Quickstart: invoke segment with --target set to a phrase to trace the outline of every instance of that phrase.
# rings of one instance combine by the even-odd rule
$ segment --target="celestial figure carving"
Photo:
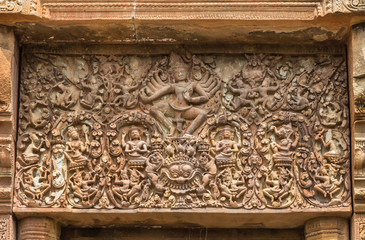
[[[88,127],[84,124],[82,128],[83,129],[85,137],[85,142],[81,140],[79,133],[77,128],[70,126],[67,133],[69,140],[66,145],[65,155],[68,160],[73,164],[83,166],[87,165],[89,170],[92,171],[92,167],[91,163],[88,158],[89,157],[84,156],[83,153],[89,153],[89,146],[88,131]]]
[[[202,184],[205,188],[211,181],[213,181],[215,176],[217,173],[217,167],[215,163],[215,159],[205,152],[204,151],[201,155],[201,158],[199,159],[199,163],[202,168],[207,171],[203,174],[202,180]]]
[[[278,138],[279,142],[275,142],[275,141],[271,143],[271,147],[273,151],[274,152],[273,157],[275,163],[280,166],[285,165],[291,166],[291,160],[292,150],[297,146],[299,138],[299,134],[295,132],[293,132],[292,127],[289,125],[282,125],[278,130],[276,126],[271,126],[270,129],[274,131],[276,137]],[[292,141],[292,137],[293,133],[295,137]]]
[[[230,126],[225,126],[220,134],[220,136],[219,141],[215,142],[216,141],[212,140],[212,142],[215,147],[215,151],[216,155],[215,158],[218,165],[223,166],[229,166],[234,165],[237,158],[237,152],[239,151],[238,146],[238,144],[232,139],[234,139],[234,135],[233,131]],[[214,139],[216,133],[212,133],[211,137]]]
[[[244,86],[243,80],[239,79],[237,81],[236,79],[236,84],[237,88],[235,88],[231,85],[233,84],[231,80],[228,85],[228,89],[233,95],[237,95],[238,97],[235,98],[234,102],[230,102],[230,104],[232,108],[233,111],[239,110],[241,107],[245,106],[249,106],[253,108],[257,107],[256,106],[255,103],[251,100],[248,99],[248,95],[249,95],[251,90]]]
[[[263,189],[263,191],[264,195],[270,198],[271,202],[271,203],[274,207],[278,207],[283,203],[285,198],[291,194],[290,190],[293,182],[293,175],[288,169],[283,167],[279,167],[279,175],[278,177],[277,171],[272,171],[269,176],[268,175],[265,182],[269,187]]]
[[[147,144],[148,143],[141,139],[141,131],[138,127],[132,126],[128,132],[128,135],[129,139],[126,143],[125,139],[126,135],[124,132],[122,135],[122,143],[121,141],[122,147],[123,147],[128,159],[130,165],[132,165],[136,167],[143,167],[145,163],[147,158],[144,156],[148,153]]]
[[[50,175],[48,170],[41,169],[37,169],[36,167],[28,169],[24,174],[24,177],[20,182],[21,187],[23,188],[26,195],[30,195],[33,200],[38,200],[42,201],[43,199],[44,194],[51,188],[51,175]]]
[[[343,181],[342,174],[339,180],[336,178],[337,172],[330,164],[326,164],[321,166],[320,166],[317,173],[315,177],[315,179],[319,181],[314,187],[314,189],[320,192],[325,197],[329,197],[333,202],[333,199],[336,203],[341,200],[339,199],[334,199],[335,194],[339,192],[342,189],[339,187]]]
[[[71,187],[73,191],[73,195],[79,199],[75,202],[81,201],[82,206],[90,206],[90,205],[95,203],[93,199],[93,197],[98,193],[98,189],[95,186],[97,175],[96,173],[92,178],[92,174],[88,172],[81,171],[81,172],[76,173],[70,177],[70,179]]]
[[[163,157],[159,154],[154,154],[150,156],[149,157],[146,163],[146,167],[145,169],[147,176],[155,187],[157,192],[161,192],[166,189],[165,188],[161,182],[159,181],[159,177],[160,177],[158,173],[161,168],[162,167],[164,162]]]
[[[79,94],[76,87],[72,85],[68,84],[65,84],[65,82],[61,82],[53,88],[51,94],[50,98],[53,104],[64,109],[68,109],[74,106],[77,102],[79,98]]]
[[[181,133],[183,130],[182,126],[186,123],[187,120],[192,120],[191,125],[186,129],[186,134],[192,135],[195,131],[207,118],[208,111],[204,109],[195,106],[206,102],[217,92],[220,87],[220,82],[216,80],[216,78],[207,71],[200,82],[192,81],[188,77],[188,65],[178,56],[172,53],[170,60],[171,76],[172,80],[171,84],[166,85],[161,79],[158,72],[156,72],[151,80],[152,87],[148,88],[153,91],[150,93],[147,88],[143,88],[140,93],[141,100],[146,103],[150,103],[166,95],[172,95],[170,103],[162,102],[158,103],[152,106],[150,110],[151,115],[157,119],[160,123],[168,129],[170,129],[170,136],[173,136],[177,132]],[[170,120],[172,117],[175,119]]]
[[[45,151],[45,148],[43,148],[44,143],[46,143],[46,140],[43,136],[40,140],[36,133],[30,133],[29,136],[29,140],[30,142],[28,146],[27,146],[22,154],[23,160],[29,164],[38,163],[36,162],[40,161],[40,154]]]

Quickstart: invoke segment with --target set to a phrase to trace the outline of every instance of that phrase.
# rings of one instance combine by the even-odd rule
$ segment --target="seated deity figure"
[[[320,139],[323,145],[324,150],[323,157],[331,162],[331,161],[336,160],[341,156],[341,148],[338,147],[339,141],[340,143],[342,136],[340,132],[329,130],[326,135],[326,140],[323,135],[319,136],[316,136],[316,139]]]
[[[22,156],[25,162],[29,164],[36,163],[40,160],[40,152],[44,152],[45,149],[43,148],[42,147],[45,142],[44,138],[43,138],[40,140],[35,133],[30,133],[29,135],[30,143],[22,154]]]
[[[122,135],[122,147],[123,147],[129,161],[131,162],[131,161],[137,164],[137,166],[139,161],[142,165],[143,165],[147,159],[145,155],[149,152],[148,149],[148,145],[146,141],[142,140],[141,134],[141,130],[138,128],[134,126],[132,126],[128,132],[128,137],[129,139],[126,143],[126,135],[124,132]]]
[[[154,74],[148,88],[146,87],[141,90],[140,95],[141,100],[146,103],[150,103],[167,95],[173,95],[169,101],[157,103],[151,107],[150,111],[151,115],[157,119],[163,126],[170,130],[170,136],[173,136],[177,132],[183,132],[183,126],[187,120],[193,120],[185,132],[187,135],[192,135],[197,128],[207,119],[208,110],[203,109],[195,106],[206,102],[219,90],[220,84],[213,75],[206,71],[205,74],[199,82],[190,80],[188,76],[189,67],[177,54],[172,54],[170,58],[171,82],[170,84],[165,84],[161,79],[159,74]]]
[[[85,204],[86,205],[91,203],[90,201],[92,197],[96,195],[98,190],[96,186],[95,186],[97,175],[96,173],[93,177],[90,173],[86,172],[79,172],[78,174],[74,175],[70,178],[71,182],[71,187],[73,191],[74,196],[75,196],[81,199],[84,205]]]
[[[334,170],[334,167],[329,164],[326,163],[318,169],[315,178],[317,180],[317,184],[314,187],[314,189],[321,193],[324,197],[328,197],[332,200],[336,200],[335,195],[341,190],[340,186],[344,180],[343,180],[342,174],[338,180],[336,177],[338,170]]]
[[[232,199],[237,199],[245,193],[247,189],[241,175],[238,172],[232,173],[232,169],[227,168],[218,174],[218,178],[217,179],[218,185],[221,191],[222,196],[229,198],[230,201],[234,200]]]
[[[293,181],[293,175],[288,169],[279,167],[278,171],[273,171],[268,175],[266,175],[266,179],[265,184],[266,182],[267,187],[263,189],[263,192],[266,197],[269,197],[273,206],[278,206],[285,201],[283,200],[290,195],[290,189],[292,185]]]
[[[233,141],[234,135],[230,126],[225,126],[223,130],[221,131],[220,136],[220,140],[215,143],[214,141],[213,144],[214,146],[215,144],[216,160],[218,164],[219,165],[234,162],[237,156],[236,155],[239,149],[237,144],[234,140]]]
[[[298,134],[293,132],[292,127],[289,125],[284,125],[279,128],[278,130],[276,126],[271,126],[270,130],[274,130],[275,135],[278,139],[275,141],[271,143],[271,147],[274,153],[273,156],[274,161],[281,164],[289,164],[291,161],[292,148],[296,147],[299,139],[299,135]],[[295,136],[295,140],[293,142],[292,138],[292,134],[296,135]]]
[[[69,140],[66,145],[66,148],[64,153],[67,159],[72,163],[79,164],[84,163],[88,165],[89,170],[92,170],[91,162],[88,159],[88,157],[84,156],[83,153],[88,153],[89,151],[89,144],[87,134],[88,130],[86,126],[83,127],[85,133],[85,137],[86,141],[84,143],[81,139],[78,131],[77,128],[71,126],[68,130],[68,134]]]
[[[21,187],[24,189],[24,193],[32,197],[33,200],[42,200],[44,195],[51,187],[51,176],[49,173],[49,171],[43,168],[32,168],[25,172],[24,177],[24,182],[22,179],[20,182]]]

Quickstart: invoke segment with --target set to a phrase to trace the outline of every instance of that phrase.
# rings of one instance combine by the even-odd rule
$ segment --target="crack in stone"
[[[133,3],[133,8],[131,17],[132,21],[134,34],[134,38],[136,42],[138,41],[137,38],[137,32],[135,24],[135,13],[137,4],[137,0],[135,0]]]

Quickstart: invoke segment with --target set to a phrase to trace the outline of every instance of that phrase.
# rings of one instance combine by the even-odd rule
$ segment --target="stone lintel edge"
[[[56,20],[68,20],[117,19],[121,20],[132,19],[144,19],[148,20],[177,19],[181,20],[194,19],[225,19],[248,20],[312,20],[318,17],[333,13],[363,12],[365,9],[363,5],[352,0],[322,0],[282,1],[275,0],[257,1],[250,1],[244,0],[238,1],[228,0],[220,2],[210,1],[108,1],[104,0],[98,1],[90,1],[68,0],[64,1],[52,0],[27,0],[17,1],[7,0],[0,3],[0,13],[7,13],[27,15],[33,15],[47,19]]]
[[[73,208],[69,207],[63,208],[55,208],[27,207],[13,207],[13,212],[17,215],[32,213],[73,213],[96,214],[108,214],[119,213],[132,214],[136,213],[169,214],[181,213],[188,214],[218,214],[227,213],[235,215],[237,214],[254,215],[260,214],[267,215],[275,214],[286,215],[290,215],[320,213],[327,213],[331,215],[339,214],[342,216],[351,216],[348,214],[352,214],[352,205],[345,207],[324,207],[322,208],[318,207],[298,209],[291,208],[285,209],[271,209],[267,208],[262,210],[258,209],[232,209],[226,208],[222,209],[212,208],[193,208],[194,212],[192,209],[167,209],[146,208],[124,209],[89,209]]]
[[[231,55],[249,53],[286,54],[289,55],[306,55],[321,54],[342,55],[346,55],[346,46],[340,43],[328,45],[324,44],[290,45],[248,44],[235,44],[207,45],[167,44],[103,44],[102,48],[100,44],[76,44],[62,43],[60,44],[24,44],[22,50],[23,54],[32,54],[36,53],[43,54],[72,55],[76,56],[81,55],[95,54],[106,55],[156,55],[169,54],[173,51],[187,51],[194,54],[218,54]]]
[[[165,209],[120,209],[116,210],[96,209],[80,209],[66,208],[62,209],[50,208],[25,208],[13,207],[14,214],[18,220],[32,216],[53,218],[64,226],[75,227],[84,227],[127,226],[137,226],[141,225],[145,227],[151,226],[174,227],[186,227],[227,228],[294,228],[303,227],[308,220],[320,217],[339,217],[349,219],[352,214],[352,206],[347,207],[337,208],[287,209],[246,210],[228,209],[221,210],[209,209],[194,209],[194,211],[187,209],[177,209],[173,210]]]
[[[358,1],[352,0],[299,0],[301,1],[287,0],[282,1],[274,0],[256,1],[240,0],[236,1],[232,0],[227,0],[219,2],[209,0],[191,1],[173,1],[169,0],[161,1],[130,1],[132,0],[124,1],[117,0],[111,1],[103,0],[93,1],[67,0],[63,1],[55,0],[5,0],[0,3],[0,15],[16,15],[20,21],[26,21],[27,16],[33,16],[37,18],[41,21],[90,21],[94,20],[133,21],[139,20],[143,21],[196,20],[216,20],[265,21],[277,20],[288,21],[296,20],[299,21],[307,21],[314,20],[327,15],[342,13],[360,13],[365,12],[365,5]]]

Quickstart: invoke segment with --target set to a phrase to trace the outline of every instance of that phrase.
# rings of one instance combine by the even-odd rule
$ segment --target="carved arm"
[[[166,86],[160,89],[150,96],[146,96],[144,92],[143,94],[143,90],[141,90],[140,95],[142,101],[146,103],[149,103],[163,96],[173,92],[174,90],[173,86],[171,85],[167,86]]]

